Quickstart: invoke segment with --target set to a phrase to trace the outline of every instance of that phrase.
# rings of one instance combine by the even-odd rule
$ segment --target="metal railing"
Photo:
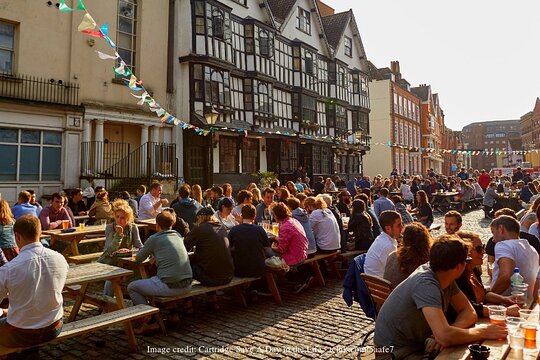
[[[105,178],[113,175],[110,170],[111,167],[126,157],[130,154],[130,144],[126,143],[120,143],[101,141],[92,141],[90,142],[83,142],[81,145],[81,176],[89,178]]]
[[[149,183],[152,180],[177,179],[178,163],[176,157],[176,144],[172,143],[162,143],[148,142],[130,152],[129,144],[97,142],[82,143],[81,177],[89,179],[105,179],[107,188],[110,188],[129,180],[137,180],[138,183],[143,182]]]
[[[52,79],[47,79],[28,75],[0,73],[0,98],[16,99],[56,104],[69,105],[79,105],[79,85],[75,83]]]

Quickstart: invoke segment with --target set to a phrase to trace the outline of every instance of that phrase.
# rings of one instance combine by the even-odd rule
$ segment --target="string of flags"
[[[430,153],[437,153],[457,155],[470,155],[474,156],[499,155],[525,155],[531,153],[537,153],[540,151],[538,149],[530,150],[502,150],[498,148],[493,148],[481,150],[469,150],[447,149],[441,149],[437,150],[432,148],[414,147],[399,144],[388,141],[387,143],[377,142],[371,143],[371,145],[380,146],[393,147],[407,150],[411,152]]]
[[[213,131],[222,130],[240,133],[247,137],[249,131],[259,134],[273,134],[317,140],[330,141],[337,141],[332,137],[327,135],[323,136],[303,134],[299,134],[293,130],[288,131],[280,130],[275,131],[259,129],[253,130],[252,129],[223,127],[211,127],[207,130],[193,125],[179,119],[162,107],[148,92],[145,88],[142,80],[136,77],[132,72],[129,66],[122,58],[117,51],[116,45],[108,35],[109,25],[107,22],[100,27],[86,8],[82,0],[73,0],[73,7],[68,6],[65,0],[60,0],[59,7],[59,11],[64,12],[70,12],[81,11],[85,12],[82,20],[78,27],[78,31],[86,35],[97,38],[103,39],[107,42],[114,52],[114,54],[110,54],[99,51],[96,51],[98,58],[105,61],[110,60],[114,60],[116,64],[113,68],[113,73],[124,81],[124,85],[132,91],[131,95],[136,99],[139,106],[147,105],[149,110],[159,117],[161,122],[173,125],[178,126],[182,129],[189,129],[194,130],[196,134],[206,136]],[[338,142],[347,143],[347,141],[341,140],[337,140]]]

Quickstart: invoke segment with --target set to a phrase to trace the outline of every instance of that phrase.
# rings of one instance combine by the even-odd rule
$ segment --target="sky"
[[[353,9],[367,57],[377,68],[390,67],[390,61],[399,60],[402,75],[411,85],[430,84],[433,93],[438,93],[445,116],[445,125],[454,130],[461,130],[466,124],[491,120],[519,119],[524,114],[533,110],[536,99],[540,94],[540,0],[521,0],[515,1],[487,0],[322,0],[338,12]]]

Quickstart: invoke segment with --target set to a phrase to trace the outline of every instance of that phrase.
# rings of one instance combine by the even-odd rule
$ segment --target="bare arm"
[[[477,320],[477,315],[472,305],[463,292],[459,291],[458,293],[451,298],[451,304],[457,313],[457,317],[455,321],[452,325],[453,326],[461,328],[468,328],[474,325]]]
[[[463,329],[449,325],[441,308],[425,307],[422,311],[431,329],[436,341],[442,346],[445,347],[462,344],[466,344],[487,339],[496,339],[505,338],[507,334],[506,327],[493,324],[485,326],[481,325],[477,327],[467,329]]]
[[[495,293],[500,294],[504,293],[510,286],[510,277],[512,276],[513,270],[515,267],[515,263],[512,259],[506,258],[500,258],[498,261],[499,268],[499,272],[498,277],[495,281],[494,285],[492,286],[491,291]]]

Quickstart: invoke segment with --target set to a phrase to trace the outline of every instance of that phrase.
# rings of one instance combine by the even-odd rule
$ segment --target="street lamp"
[[[208,125],[214,125],[218,119],[220,114],[218,111],[216,111],[212,106],[209,110],[208,108],[204,114],[204,116]]]

